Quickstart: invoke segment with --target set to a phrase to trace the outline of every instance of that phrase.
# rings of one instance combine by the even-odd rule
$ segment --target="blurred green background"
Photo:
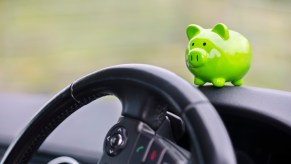
[[[176,73],[192,83],[193,77],[187,69],[184,62],[184,53],[188,41],[185,34],[185,29],[188,24],[194,23],[206,28],[212,28],[216,23],[223,22],[232,30],[238,31],[247,37],[251,43],[253,51],[253,61],[251,69],[245,79],[245,85],[271,88],[291,91],[291,10],[291,1],[261,0],[223,0],[219,1],[213,0],[209,1],[150,0],[145,1],[129,0],[118,1],[108,0],[104,1],[94,0],[51,0],[47,1],[33,0],[0,0],[0,92],[18,92],[47,93],[56,92],[80,77],[101,68],[122,63],[145,63],[163,67]]]

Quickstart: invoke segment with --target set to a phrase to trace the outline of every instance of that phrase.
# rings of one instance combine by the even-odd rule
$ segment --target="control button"
[[[104,148],[108,155],[113,156],[117,155],[126,145],[127,141],[127,132],[125,128],[120,126],[118,126],[111,129],[106,136],[104,146]]]
[[[106,137],[106,141],[109,142],[111,137],[110,135]]]
[[[156,150],[152,150],[154,151],[150,152],[150,161],[154,161],[157,157],[157,151]]]
[[[180,149],[182,148],[179,149],[185,152],[181,153],[177,148],[172,147],[172,148],[167,150],[164,154],[160,164],[164,164],[181,163],[189,163],[186,161],[189,161],[190,157],[190,153],[185,150]]]
[[[113,133],[116,133],[126,135],[125,132],[126,134],[126,129],[123,127],[118,127],[114,128],[115,129],[111,132]]]
[[[121,134],[114,134],[110,139],[110,146],[113,148],[117,148],[121,146],[122,146],[123,142],[123,138],[122,138]]]
[[[153,141],[153,139],[152,141],[153,136],[148,134],[140,134],[135,145],[135,148],[133,150],[130,161],[131,161],[130,163],[134,164],[144,162],[145,154],[147,150],[151,145]]]
[[[144,151],[145,147],[144,146],[140,146],[136,148],[135,152],[138,153]]]
[[[163,156],[166,150],[164,149],[162,145],[161,145],[156,141],[154,141],[147,155],[146,159],[145,164],[157,164]]]
[[[115,153],[115,151],[114,150],[109,148],[108,151],[108,152],[110,155],[114,155]]]
[[[121,128],[117,128],[117,132],[120,133],[122,133],[123,129]]]
[[[176,163],[176,159],[174,158],[167,152],[167,154],[166,152],[161,162],[161,164],[169,164]]]

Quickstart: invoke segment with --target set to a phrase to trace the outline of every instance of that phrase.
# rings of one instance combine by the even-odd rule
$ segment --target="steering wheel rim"
[[[116,95],[121,101],[123,106],[122,115],[125,116],[138,119],[146,123],[155,130],[161,124],[162,120],[157,120],[153,121],[151,118],[157,117],[166,111],[155,111],[148,107],[145,113],[145,108],[139,108],[145,103],[145,99],[140,100],[136,94],[144,98],[153,93],[163,97],[173,108],[173,112],[181,117],[184,122],[190,137],[191,143],[191,150],[194,162],[200,164],[235,164],[236,160],[233,148],[225,127],[216,111],[203,94],[197,89],[175,74],[158,67],[141,64],[125,64],[106,68],[88,75],[73,83],[64,89],[48,102],[32,120],[17,138],[11,144],[2,159],[1,163],[27,163],[33,154],[39,147],[50,133],[64,120],[78,109],[94,100],[106,95]],[[130,99],[133,103],[128,103]]]

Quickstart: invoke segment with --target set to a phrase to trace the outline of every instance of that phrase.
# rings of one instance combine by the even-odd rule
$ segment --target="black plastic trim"
[[[291,93],[289,92],[269,89],[258,88],[252,87],[240,87],[226,86],[222,88],[219,88],[211,86],[205,86],[203,87],[199,87],[199,90],[208,98],[211,103],[215,106],[219,113],[224,114],[238,115],[238,116],[256,120],[262,122],[280,129],[291,135],[291,118],[290,120],[291,112]]]

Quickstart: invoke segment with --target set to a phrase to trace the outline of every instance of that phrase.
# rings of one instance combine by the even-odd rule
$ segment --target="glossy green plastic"
[[[219,87],[224,86],[225,82],[231,82],[234,86],[239,86],[243,84],[243,78],[250,68],[252,57],[251,51],[251,47],[248,40],[244,36],[237,32],[228,29],[226,25],[219,23],[211,29],[204,29],[198,25],[192,24],[188,26],[186,31],[189,41],[188,46],[186,50],[186,64],[189,70],[195,75],[194,84],[201,86],[207,82],[211,82],[214,86]]]

